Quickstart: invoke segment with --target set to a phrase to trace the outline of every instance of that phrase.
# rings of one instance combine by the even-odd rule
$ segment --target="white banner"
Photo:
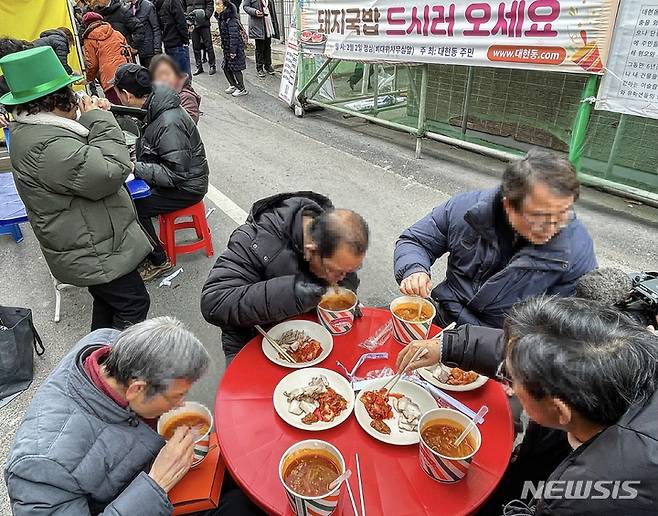
[[[607,66],[607,70],[600,87],[595,109],[599,109],[652,118],[658,118],[658,1],[648,2],[641,0],[624,0],[620,8]]]
[[[317,53],[333,58],[362,61],[378,61],[424,63],[439,63],[548,70],[582,73],[602,73],[619,0],[502,0],[494,2],[479,2],[471,0],[438,0],[428,3],[406,0],[301,0],[302,4],[302,22],[301,43],[303,52]]]
[[[288,37],[279,93],[279,98],[284,101],[289,105],[292,105],[296,90],[296,82],[298,65],[299,49],[299,42],[296,36],[296,30],[291,29]]]

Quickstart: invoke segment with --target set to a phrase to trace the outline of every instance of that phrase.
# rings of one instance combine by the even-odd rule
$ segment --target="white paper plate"
[[[307,335],[321,344],[322,348],[322,353],[314,360],[308,362],[296,363],[291,363],[286,360],[281,358],[275,348],[271,346],[263,336],[261,345],[264,355],[271,361],[283,367],[295,369],[299,369],[316,365],[323,361],[331,352],[333,348],[333,336],[321,325],[312,321],[302,320],[294,320],[281,323],[266,331],[273,339],[278,340],[287,330],[299,330],[304,331]]]
[[[273,402],[276,412],[285,422],[294,427],[302,430],[317,431],[325,430],[338,426],[347,419],[354,409],[355,397],[351,386],[345,378],[336,372],[322,368],[306,368],[292,372],[283,378],[276,387],[273,394]],[[347,408],[331,422],[319,422],[308,425],[301,422],[303,415],[298,416],[288,412],[288,403],[284,393],[306,386],[312,378],[320,375],[325,376],[333,389],[347,400]]]
[[[388,435],[380,433],[370,426],[372,420],[359,398],[366,391],[362,391],[358,394],[355,406],[355,415],[358,422],[363,429],[374,438],[386,443],[397,445],[409,445],[419,443],[419,435],[417,431],[412,432],[400,431],[398,425],[399,414],[393,409],[393,418],[384,421],[391,429],[391,434]],[[393,392],[403,394],[419,405],[422,415],[431,410],[437,408],[437,403],[430,393],[425,390],[421,387],[405,380],[400,380],[394,387]],[[373,382],[369,385],[367,390],[376,390],[384,386],[389,378],[383,378]]]
[[[418,374],[424,379],[433,385],[447,391],[463,392],[474,390],[484,385],[489,378],[487,376],[479,375],[475,381],[471,383],[463,385],[452,385],[440,382],[432,373],[434,367],[430,368],[421,368],[417,370]]]

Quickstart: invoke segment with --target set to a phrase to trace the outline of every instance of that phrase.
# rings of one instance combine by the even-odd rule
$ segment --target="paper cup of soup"
[[[283,455],[279,464],[279,475],[294,514],[298,516],[316,515],[327,516],[334,513],[338,505],[342,484],[330,491],[328,486],[345,471],[345,462],[339,450],[329,443],[321,440],[312,439],[299,442],[290,447]]]
[[[401,296],[392,301],[390,308],[392,315],[394,335],[400,343],[407,344],[415,340],[419,340],[426,339],[429,335],[431,325],[436,313],[434,305],[429,301],[420,297],[408,296]]]
[[[196,467],[207,456],[209,449],[210,434],[213,424],[213,418],[211,413],[203,404],[188,401],[181,407],[172,410],[160,416],[157,426],[157,431],[165,440],[169,440],[173,435],[176,429],[181,426],[189,426],[196,435],[194,450],[194,459],[192,467]]]
[[[333,289],[323,296],[317,308],[318,317],[320,322],[328,331],[334,335],[341,335],[350,331],[353,327],[358,301],[356,294],[348,289],[342,288]]]
[[[438,408],[428,412],[420,419],[418,430],[420,435],[419,448],[419,458],[421,467],[429,477],[438,482],[445,483],[454,483],[465,477],[475,455],[481,446],[481,435],[477,425],[473,427],[465,439],[459,446],[455,447],[454,442],[470,422],[469,418],[460,412],[452,409]]]

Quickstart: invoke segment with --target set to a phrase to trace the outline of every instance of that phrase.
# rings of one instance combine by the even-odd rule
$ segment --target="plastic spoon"
[[[337,487],[343,482],[349,479],[352,473],[350,469],[346,469],[346,471],[329,484],[329,490],[331,491],[335,489]]]
[[[453,446],[458,447],[466,438],[470,431],[474,428],[478,421],[486,415],[488,411],[488,407],[486,406],[482,406],[475,416],[466,427],[459,437],[454,441]]]

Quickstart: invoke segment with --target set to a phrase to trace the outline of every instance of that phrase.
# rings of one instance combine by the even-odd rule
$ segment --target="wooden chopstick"
[[[254,325],[257,330],[270,344],[276,350],[288,361],[291,363],[296,363],[296,360],[292,356],[288,354],[286,350],[281,347],[274,339],[267,334],[260,325]]]

